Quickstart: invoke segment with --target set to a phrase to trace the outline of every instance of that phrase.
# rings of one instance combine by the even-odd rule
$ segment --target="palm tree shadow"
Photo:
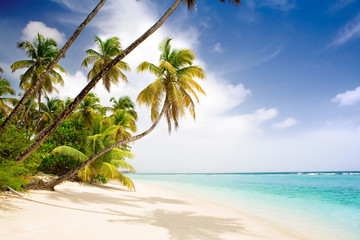
[[[0,211],[14,211],[21,210],[22,208],[14,204],[13,203],[13,198],[15,197],[12,197],[0,196]]]
[[[187,239],[218,240],[223,239],[220,235],[227,233],[245,233],[245,228],[239,221],[239,219],[233,218],[226,218],[210,216],[205,216],[197,215],[192,212],[180,212],[168,211],[157,209],[146,216],[134,215],[117,212],[119,214],[129,218],[124,220],[108,220],[109,222],[124,221],[128,223],[139,223],[150,224],[154,226],[167,229],[170,239],[179,240]]]
[[[139,202],[151,204],[165,203],[166,204],[177,204],[184,205],[188,204],[188,202],[176,199],[169,198],[155,197],[141,197],[130,195],[128,195],[127,198],[131,199],[131,202]]]
[[[110,204],[121,205],[131,207],[140,207],[139,205],[132,203],[128,199],[118,196],[114,197],[110,196],[104,196],[103,194],[95,193],[87,191],[84,191],[80,193],[77,191],[73,191],[70,189],[60,189],[62,190],[57,190],[57,191],[47,195],[48,198],[54,200],[62,201],[66,200],[73,203],[86,205],[95,203],[98,204]]]

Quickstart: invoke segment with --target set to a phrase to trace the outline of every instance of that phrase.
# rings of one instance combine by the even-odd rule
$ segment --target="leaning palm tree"
[[[96,159],[93,162],[82,169],[77,174],[81,181],[90,183],[95,179],[111,179],[119,181],[119,182],[130,190],[135,190],[135,186],[131,180],[120,172],[119,168],[135,172],[134,168],[124,159],[127,158],[133,158],[134,155],[130,152],[119,148],[114,148]],[[86,142],[85,151],[83,152],[68,146],[60,146],[54,149],[51,153],[69,157],[83,162],[88,159],[88,157],[93,155],[105,147],[110,145],[114,141],[112,132],[107,127],[103,125],[103,119],[99,117],[94,122],[89,132],[92,134],[87,137]]]
[[[18,100],[15,98],[8,97],[5,95],[15,95],[15,91],[14,90],[11,86],[8,80],[3,78],[0,75],[0,111],[1,115],[6,117],[8,116],[8,112],[12,110],[11,106],[8,104],[15,105]],[[3,70],[0,66],[0,73],[3,73]]]
[[[17,104],[10,114],[0,126],[0,135],[16,117],[21,110],[28,101],[34,94],[38,88],[43,82],[60,60],[65,54],[72,44],[82,31],[87,25],[95,16],[104,4],[105,4],[106,0],[101,0],[85,19],[77,28],[54,59],[52,61],[45,70],[28,90],[24,94],[20,101]]]
[[[106,73],[120,61],[132,51],[158,29],[161,27],[168,18],[176,9],[182,1],[187,5],[188,9],[194,8],[196,0],[176,0],[173,4],[160,19],[141,36],[137,39],[118,55],[96,75],[85,87],[78,95],[74,100],[64,111],[59,118],[55,121],[44,131],[39,135],[38,135],[33,143],[19,155],[17,156],[15,160],[20,163],[24,161],[31,154],[52,134],[69,115],[73,112],[83,99]],[[240,0],[227,0],[237,6],[241,5],[240,4]],[[220,0],[220,2],[225,2],[225,0]]]
[[[170,131],[172,123],[177,127],[179,118],[185,114],[186,110],[190,111],[191,115],[195,118],[195,113],[193,97],[199,102],[196,92],[205,93],[198,83],[193,78],[205,79],[205,74],[202,68],[193,65],[196,56],[188,49],[172,49],[170,43],[172,39],[167,39],[160,44],[161,53],[159,66],[148,62],[141,63],[138,67],[139,72],[147,70],[154,74],[156,78],[154,82],[145,88],[138,96],[138,103],[145,104],[151,107],[151,117],[153,124],[148,130],[138,135],[124,139],[121,139],[115,143],[102,149],[95,154],[75,169],[44,185],[44,189],[54,189],[54,187],[80,171],[98,158],[112,149],[117,147],[140,139],[150,133],[156,127],[163,115],[166,116]]]
[[[20,76],[20,88],[26,90],[30,88],[37,80],[40,75],[45,71],[47,67],[57,55],[59,51],[57,47],[57,43],[53,39],[47,38],[38,33],[32,44],[28,41],[17,43],[18,48],[23,49],[26,53],[30,59],[26,60],[21,60],[17,61],[11,65],[12,73],[19,69],[26,68],[25,73]],[[55,82],[56,83],[60,83],[62,86],[64,82],[62,77],[56,70],[51,70],[49,74],[44,79],[41,85],[36,89],[36,93],[38,98],[38,105],[40,108],[41,99],[42,95],[53,92],[58,90],[53,86]],[[55,65],[55,69],[59,70],[60,72],[67,73],[65,69],[59,65]],[[35,96],[32,96],[31,105],[32,103]]]
[[[104,42],[97,36],[95,36],[95,42],[97,45],[98,51],[89,48],[86,52],[88,56],[82,61],[82,66],[87,68],[92,64],[94,65],[87,75],[89,81],[96,76],[102,69],[112,61],[114,57],[115,57],[122,52],[121,44],[118,37],[107,38]],[[102,78],[104,86],[109,93],[110,91],[111,84],[117,84],[120,79],[128,83],[128,81],[126,77],[121,70],[130,70],[130,69],[127,63],[120,60],[116,65],[109,70]]]

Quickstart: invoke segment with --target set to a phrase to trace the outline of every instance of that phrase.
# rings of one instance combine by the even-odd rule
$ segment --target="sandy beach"
[[[262,220],[260,216],[253,216],[239,212],[228,207],[196,197],[141,181],[135,181],[137,192],[128,192],[115,183],[99,186],[67,182],[57,187],[55,192],[43,191],[32,191],[25,195],[25,198],[4,196],[0,196],[0,239],[12,240],[17,239],[37,240],[58,239],[99,239],[103,240],[122,239],[152,239],[156,240],[167,239],[181,240],[186,239],[260,239],[275,240],[284,239],[289,240],[302,238],[283,228]]]

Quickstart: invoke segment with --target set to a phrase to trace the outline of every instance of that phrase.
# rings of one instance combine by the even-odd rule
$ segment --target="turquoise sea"
[[[164,187],[170,187],[183,192],[227,205],[241,212],[253,214],[271,223],[298,233],[306,239],[321,239],[360,240],[360,172],[308,172],[306,173],[249,173],[227,174],[135,174],[130,177],[135,180],[145,180]]]

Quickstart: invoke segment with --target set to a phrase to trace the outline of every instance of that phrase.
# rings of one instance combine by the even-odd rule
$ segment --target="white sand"
[[[0,239],[9,240],[19,239],[26,240],[86,239],[107,240],[121,239],[128,240],[159,240],[172,239],[176,240],[203,239],[207,240],[216,239],[253,240],[251,239],[281,240],[304,239],[281,227],[262,220],[261,216],[252,216],[221,205],[181,193],[177,191],[155,186],[150,183],[135,181],[137,192],[126,192],[118,185],[114,183],[103,186],[95,186],[68,182],[56,187],[56,192],[42,191],[32,191],[24,198],[0,196]]]

